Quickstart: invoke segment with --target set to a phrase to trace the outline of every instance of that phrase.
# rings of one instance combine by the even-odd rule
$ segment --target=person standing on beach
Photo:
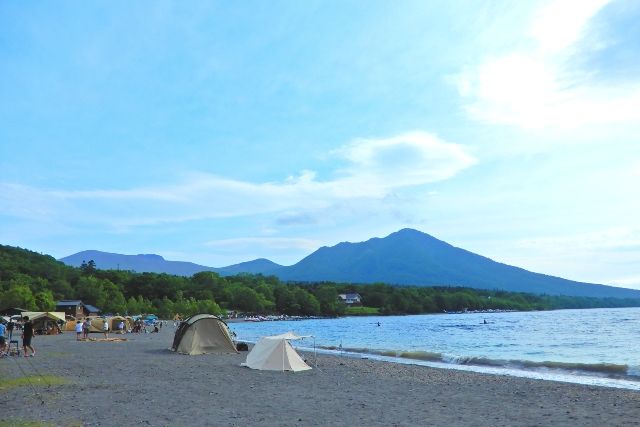
[[[33,325],[28,316],[23,317],[24,322],[22,330],[23,347],[24,353],[24,357],[28,357],[28,353],[27,349],[31,349],[31,357],[35,357],[35,349],[32,347],[31,342],[34,334],[33,329]]]
[[[6,354],[5,346],[6,346],[5,336],[6,330],[6,326],[0,320],[0,357]]]
[[[13,340],[12,339],[12,335],[15,325],[15,323],[10,319],[7,325],[7,329],[9,336],[9,341]]]
[[[89,318],[85,318],[84,322],[82,324],[83,338],[84,338],[88,339],[89,335],[90,327],[90,320]]]
[[[78,341],[82,338],[81,337],[83,331],[83,327],[84,323],[79,321],[77,321],[75,327],[75,331],[77,335],[76,338],[77,342]]]
[[[109,339],[108,338],[109,325],[107,320],[105,317],[103,324],[103,331],[105,339]]]

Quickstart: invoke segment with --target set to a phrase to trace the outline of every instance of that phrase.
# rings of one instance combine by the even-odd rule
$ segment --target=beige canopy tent
[[[217,354],[232,353],[237,353],[236,347],[232,340],[226,323],[214,315],[206,314],[199,314],[190,317],[181,323],[174,336],[172,350],[184,354],[195,355],[211,353]]]
[[[65,312],[34,312],[26,311],[21,314],[22,317],[27,316],[32,322],[38,319],[45,318],[49,318],[53,320],[60,320],[65,321]]]
[[[290,371],[297,372],[312,369],[300,356],[290,344],[288,340],[294,340],[301,339],[306,337],[296,335],[292,331],[287,333],[273,336],[269,336],[261,338],[248,354],[246,361],[243,365],[253,369],[262,370]]]
[[[65,322],[65,312],[22,312],[21,317],[27,316],[32,323],[34,331],[38,334],[56,334],[61,331],[61,326],[59,326]]]

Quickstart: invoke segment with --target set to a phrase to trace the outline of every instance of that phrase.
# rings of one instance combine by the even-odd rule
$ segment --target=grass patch
[[[50,351],[52,352],[47,352],[46,356],[49,357],[55,356],[57,357],[62,356],[66,356],[70,354],[69,352],[57,351]]]
[[[38,387],[54,385],[61,385],[68,384],[68,381],[62,377],[50,375],[44,375],[42,376],[32,376],[15,378],[5,379],[0,379],[0,391],[4,391],[19,387],[24,387],[33,386]]]
[[[41,422],[43,421],[35,421],[16,419],[7,419],[9,420],[0,421],[0,427],[54,427],[56,424]]]
[[[51,423],[51,422],[28,420],[16,418],[9,418],[5,420],[0,420],[0,427],[54,427],[58,426],[71,427],[83,427],[83,422],[75,420],[68,422],[62,422]]]
[[[346,315],[351,315],[355,316],[362,315],[378,315],[379,313],[379,308],[375,307],[366,307],[363,306],[359,307],[346,307],[345,312]]]

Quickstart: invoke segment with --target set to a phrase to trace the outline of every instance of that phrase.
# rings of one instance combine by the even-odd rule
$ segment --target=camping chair
[[[20,356],[20,352],[19,341],[17,340],[13,340],[9,341],[9,344],[7,352],[8,355],[15,355]],[[15,347],[12,348],[12,344],[13,346],[15,343]]]

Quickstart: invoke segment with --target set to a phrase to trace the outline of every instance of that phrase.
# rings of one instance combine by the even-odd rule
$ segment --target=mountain
[[[84,262],[93,260],[99,269],[112,269],[129,270],[137,272],[145,272],[164,273],[185,276],[190,276],[198,272],[205,271],[219,271],[216,268],[204,266],[189,262],[175,261],[167,261],[162,256],[153,254],[125,255],[94,250],[87,250],[59,259],[64,263],[71,266],[78,267]]]
[[[85,251],[59,260],[66,264],[79,267],[83,261],[94,260],[98,268],[132,270],[138,272],[155,272],[189,276],[201,271],[213,271],[225,276],[241,273],[276,275],[282,280],[315,282],[324,281],[365,284],[379,282],[398,285],[433,286],[458,286],[474,288],[555,295],[624,298],[640,298],[640,291],[597,284],[578,282],[528,271],[520,268],[497,262],[483,256],[458,248],[425,233],[411,229],[403,229],[384,238],[375,238],[359,243],[344,242],[332,247],[322,247],[292,266],[282,266],[266,259],[258,259],[220,268],[207,267],[187,262],[168,261],[158,255],[123,255],[94,251]]]
[[[128,270],[138,272],[144,272],[163,273],[184,276],[191,276],[196,273],[204,271],[211,271],[216,272],[223,276],[233,275],[241,273],[261,274],[271,274],[284,266],[263,258],[219,268],[211,267],[188,262],[164,260],[163,256],[152,254],[127,255],[91,250],[86,250],[60,259],[64,264],[78,268],[84,262],[93,260],[99,269],[113,269]]]
[[[225,267],[219,268],[217,270],[222,276],[240,274],[238,273],[262,274],[266,275],[275,274],[277,270],[278,270],[284,267],[265,258],[261,258],[252,261],[244,262]]]
[[[332,247],[322,247],[293,266],[278,270],[274,273],[283,280],[306,281],[327,281],[361,283],[382,282],[392,284],[426,286],[460,286],[484,289],[500,289],[508,291],[542,294],[580,296],[630,298],[640,298],[640,291],[596,284],[578,282],[528,271],[518,267],[510,266],[453,246],[424,233],[411,229],[403,229],[384,238],[375,238],[359,243],[341,243]]]

